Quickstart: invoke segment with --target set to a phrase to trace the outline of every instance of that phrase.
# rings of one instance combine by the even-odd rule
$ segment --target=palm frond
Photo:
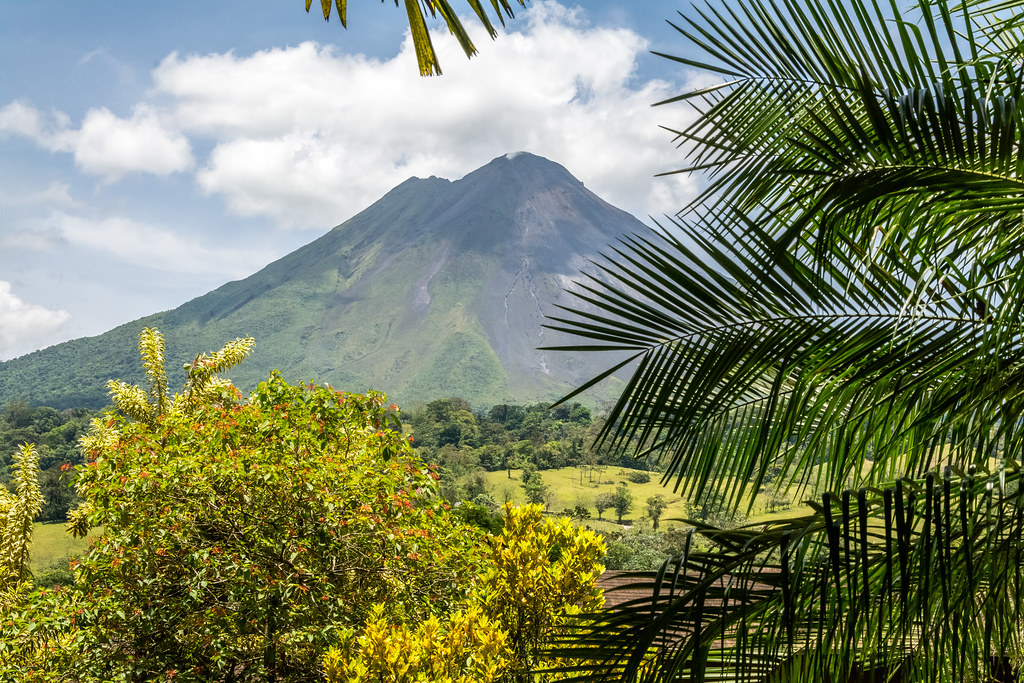
[[[443,19],[448,30],[456,39],[467,56],[471,57],[476,54],[477,50],[457,13],[448,0],[404,0],[405,7],[421,76],[442,75],[441,66],[431,40],[427,17],[435,18],[439,15]],[[491,38],[496,38],[497,32],[488,12],[480,0],[467,0],[468,5]],[[489,0],[496,22],[504,26],[505,19],[514,17],[513,4],[510,0]],[[334,0],[339,20],[343,28],[347,28],[347,0]],[[321,0],[321,7],[324,20],[329,20],[332,12],[332,0]],[[306,0],[305,7],[308,14],[312,5],[312,0]],[[520,6],[526,7],[526,0],[516,0]],[[395,0],[395,6],[399,7],[399,0]]]
[[[676,133],[691,155],[690,169],[705,169],[714,181],[697,203],[723,205],[740,214],[769,206],[795,236],[813,226],[823,232],[818,253],[832,243],[829,233],[859,234],[866,241],[881,227],[887,229],[910,207],[926,202],[946,208],[931,226],[938,238],[960,228],[957,218],[998,207],[1019,214],[1021,202],[1020,116],[1015,102],[1022,85],[1018,59],[984,60],[969,49],[967,63],[954,64],[961,51],[957,20],[948,12],[923,15],[924,28],[864,2],[819,4],[794,0],[769,6],[747,0],[720,11],[707,10],[684,18],[679,31],[709,56],[699,64],[728,75],[729,81],[666,101],[687,100],[698,112],[694,124]]]
[[[998,471],[955,476],[950,469],[914,480],[900,480],[882,488],[825,494],[811,515],[730,531],[705,528],[699,531],[721,546],[713,552],[684,552],[655,573],[637,573],[616,589],[638,596],[617,606],[613,611],[584,617],[587,628],[573,623],[573,636],[558,645],[559,654],[570,652],[590,663],[579,680],[609,679],[648,681],[690,680],[731,681],[800,680],[828,681],[883,680],[980,681],[1003,680],[1011,660],[1020,654],[1024,584],[1020,579],[1020,536],[1024,531],[1024,498],[1019,465],[1006,460]]]
[[[723,227],[717,240],[691,233],[692,247],[669,230],[622,240],[600,268],[609,285],[585,284],[578,294],[596,312],[550,318],[547,325],[586,342],[561,349],[640,350],[633,380],[610,413],[602,438],[624,447],[639,442],[644,455],[661,454],[680,492],[699,496],[707,486],[720,488],[736,503],[760,487],[760,473],[777,464],[806,487],[826,481],[859,485],[898,476],[914,476],[939,464],[984,465],[989,454],[978,451],[977,444],[993,426],[988,414],[1004,414],[1021,399],[1012,390],[1024,371],[1020,350],[1019,298],[999,300],[1003,276],[967,254],[949,256],[940,280],[922,273],[923,266],[894,254],[861,260],[844,250],[819,268],[810,268],[802,254],[779,249],[758,221]],[[862,472],[865,458],[874,458],[874,468]],[[884,269],[897,260],[906,267]]]
[[[674,25],[702,55],[671,60],[717,74],[725,79],[664,102],[687,102],[698,113],[693,123],[675,132],[691,164],[710,178],[703,194],[653,233],[625,238],[610,249],[576,293],[588,306],[586,314],[564,310],[548,324],[581,340],[567,349],[632,350],[636,366],[599,438],[623,451],[639,443],[639,457],[658,456],[666,463],[665,482],[691,498],[716,493],[733,509],[750,505],[770,468],[802,492],[822,494],[807,516],[740,530],[701,529],[722,546],[716,553],[687,553],[657,575],[636,577],[648,595],[609,615],[594,616],[589,634],[560,646],[595,662],[585,673],[599,680],[846,681],[1011,681],[1021,653],[1020,604],[1024,519],[1019,453],[1024,452],[1024,280],[1018,273],[1024,251],[1024,120],[1019,105],[1024,84],[1024,26],[1016,2],[921,0],[909,14],[897,4],[868,0],[738,0],[702,5]]]

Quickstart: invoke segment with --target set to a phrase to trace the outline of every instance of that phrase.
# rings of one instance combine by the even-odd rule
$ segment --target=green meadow
[[[88,539],[75,538],[67,534],[63,523],[36,523],[32,541],[30,566],[33,572],[38,572],[50,567],[64,558],[81,553],[87,548]],[[94,530],[90,535],[99,535],[99,530]]]
[[[673,492],[672,486],[662,486],[659,472],[650,472],[651,482],[640,484],[631,482],[628,477],[638,471],[628,468],[608,466],[599,468],[568,467],[540,471],[544,484],[550,487],[547,509],[551,512],[557,512],[583,504],[590,512],[592,518],[585,523],[592,528],[607,531],[621,529],[614,509],[606,509],[600,521],[593,503],[599,493],[613,493],[620,483],[626,483],[633,498],[632,510],[623,517],[623,526],[631,525],[642,517],[647,517],[646,499],[661,494],[669,505],[661,515],[661,527],[667,528],[686,516],[686,499]],[[511,470],[511,477],[506,469],[484,473],[491,496],[499,503],[510,501],[522,505],[526,500],[520,479],[521,470]],[[766,521],[794,514],[799,509],[796,505],[776,512],[767,512],[764,495],[758,495],[749,519],[753,521]]]

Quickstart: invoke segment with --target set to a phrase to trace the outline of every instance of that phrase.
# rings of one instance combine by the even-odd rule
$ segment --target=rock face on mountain
[[[229,283],[178,308],[127,324],[97,337],[75,340],[0,364],[0,404],[13,398],[60,407],[105,405],[105,381],[112,376],[141,383],[136,346],[138,332],[147,325],[161,328],[168,341],[167,368],[176,369],[198,352],[217,348],[226,341],[248,333],[257,340],[255,355],[227,374],[241,387],[250,388],[276,368],[290,381],[316,380],[347,390],[381,389],[403,405],[458,395],[475,405],[555,399],[612,364],[612,358],[537,350],[539,346],[566,341],[541,327],[544,315],[556,312],[555,304],[575,306],[577,301],[564,291],[591,258],[622,234],[646,230],[642,223],[592,194],[562,166],[529,153],[503,155],[458,181],[410,178],[373,205],[320,238],[245,279]]]

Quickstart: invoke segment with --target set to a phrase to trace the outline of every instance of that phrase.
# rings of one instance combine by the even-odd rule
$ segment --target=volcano
[[[648,230],[639,220],[601,200],[559,164],[528,153],[505,154],[459,180],[409,178],[363,211],[316,240],[242,280],[230,282],[175,309],[137,320],[95,337],[73,340],[0,364],[0,405],[14,399],[57,407],[101,407],[107,403],[105,384],[110,377],[143,383],[136,345],[142,327],[158,327],[167,339],[167,364],[173,387],[184,377],[173,372],[200,352],[219,348],[226,341],[248,334],[256,339],[255,354],[227,374],[239,387],[249,390],[276,368],[290,381],[316,381],[349,391],[382,390],[403,406],[458,395],[475,406],[544,401],[562,396],[615,362],[606,355],[543,351],[537,347],[568,341],[541,327],[546,314],[556,313],[556,305],[575,307],[579,301],[568,293],[579,271],[621,235]],[[613,380],[606,388],[609,395],[622,385]]]

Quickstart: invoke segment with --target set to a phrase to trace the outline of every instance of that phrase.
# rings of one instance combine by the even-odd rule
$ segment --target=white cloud
[[[681,84],[636,79],[637,62],[648,50],[644,39],[628,29],[589,26],[582,13],[550,1],[536,3],[510,26],[514,30],[485,45],[477,57],[467,62],[455,40],[439,29],[434,38],[446,74],[439,78],[419,78],[409,37],[394,58],[381,61],[309,42],[250,54],[169,55],[154,71],[150,101],[137,104],[126,119],[103,107],[88,111],[77,130],[62,112],[42,113],[23,101],[0,108],[0,130],[30,137],[45,149],[72,153],[81,170],[113,181],[133,171],[163,176],[196,168],[189,136],[205,139],[212,151],[198,166],[195,177],[203,191],[222,197],[235,214],[269,216],[282,226],[323,229],[350,217],[411,175],[458,178],[506,151],[527,150],[560,162],[600,196],[638,215],[672,213],[695,194],[695,182],[680,175],[656,180],[654,174],[679,167],[682,159],[659,123],[679,128],[684,110],[652,108],[651,104],[682,91]]]
[[[0,280],[0,360],[6,360],[31,351],[45,344],[53,342],[55,337],[70,318],[70,314],[62,310],[50,310],[43,307],[26,303],[13,294],[10,282]]]
[[[112,181],[134,171],[162,176],[195,169],[197,182],[207,194],[222,197],[229,211],[240,215],[267,216],[282,225],[323,230],[366,207],[407,177],[436,175],[454,179],[503,154],[522,149],[561,163],[603,198],[638,215],[673,213],[695,194],[695,181],[682,176],[654,179],[656,173],[677,169],[683,160],[660,123],[679,128],[687,114],[681,108],[651,109],[651,103],[681,92],[683,84],[636,79],[637,64],[648,48],[644,39],[630,30],[588,26],[583,12],[550,1],[533,3],[510,27],[516,30],[486,44],[475,58],[467,61],[455,40],[439,30],[434,41],[446,71],[441,78],[419,78],[411,40],[407,37],[396,56],[382,61],[310,42],[241,56],[231,52],[205,55],[170,54],[153,73],[154,87],[146,101],[135,105],[129,118],[120,118],[106,108],[90,109],[77,130],[61,112],[43,114],[24,101],[15,101],[0,109],[0,130],[28,136],[52,152],[71,152],[81,170]],[[189,137],[201,138],[211,154],[196,165]]]
[[[0,206],[7,207],[61,206],[71,207],[77,204],[70,194],[70,187],[67,183],[56,181],[43,190],[21,194],[17,194],[0,191]]]
[[[395,58],[384,61],[337,53],[333,48],[310,43],[240,56],[231,53],[200,56],[171,54],[154,72],[155,93],[170,100],[169,108],[180,130],[212,140],[213,150],[196,175],[203,190],[223,196],[231,211],[244,215],[268,215],[283,225],[321,229],[344,220],[411,175],[457,178],[499,155],[514,150],[528,150],[563,164],[602,197],[637,214],[674,212],[694,193],[693,184],[680,176],[655,180],[653,174],[678,167],[680,159],[661,123],[678,126],[680,110],[651,109],[651,103],[678,93],[682,86],[661,81],[633,82],[638,58],[647,50],[645,40],[629,30],[587,26],[580,11],[541,1],[514,23],[523,30],[501,36],[467,62],[453,39],[438,31],[436,45],[446,70],[443,78],[419,78],[408,38]]]
[[[247,276],[273,258],[273,254],[268,251],[232,246],[221,249],[212,248],[186,236],[181,232],[120,217],[90,218],[55,211],[49,221],[64,242],[74,247],[88,249],[112,256],[122,262],[158,271],[185,274],[208,274],[219,275],[225,280]]]
[[[55,109],[48,114],[41,112],[26,101],[16,100],[0,109],[0,132],[12,133],[28,137],[41,147],[52,152],[71,150],[72,145],[69,116]]]
[[[41,147],[52,152],[72,152],[77,165],[87,173],[103,176],[107,181],[114,181],[129,173],[140,172],[163,176],[189,169],[193,164],[191,146],[184,134],[161,121],[159,111],[145,104],[136,105],[129,119],[118,118],[106,108],[93,109],[87,112],[79,130],[73,129],[69,118],[61,112],[54,112],[47,116],[25,102],[15,101],[0,109],[0,132],[20,134],[33,140]]]
[[[119,118],[105,108],[91,110],[86,114],[80,130],[73,136],[73,149],[76,162],[85,172],[101,175],[110,180],[115,180],[129,172],[143,172],[163,176],[189,169],[193,162],[190,143],[183,134],[164,125],[155,110],[146,105],[137,105],[130,119]]]
[[[43,116],[39,111],[24,101],[15,101],[0,109],[0,131],[18,134],[38,140],[42,139],[44,127]]]

